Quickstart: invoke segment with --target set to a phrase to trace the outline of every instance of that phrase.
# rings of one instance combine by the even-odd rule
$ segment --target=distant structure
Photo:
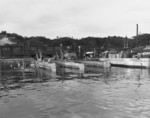
[[[139,28],[137,23],[136,26],[136,36],[138,36],[138,29],[139,31],[138,27]]]

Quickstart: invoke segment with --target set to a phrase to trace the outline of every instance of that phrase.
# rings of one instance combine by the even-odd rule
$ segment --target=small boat
[[[87,67],[107,67],[107,68],[111,67],[111,65],[109,61],[100,61],[98,57],[97,59],[95,56],[95,51],[93,52],[87,52],[84,54],[85,58],[84,60],[81,60],[78,62],[82,63]]]
[[[117,54],[108,54],[108,57],[106,58],[100,58],[100,61],[105,61],[106,63],[106,61],[110,62],[112,66],[128,67],[137,68],[150,68],[150,46],[146,46],[146,48],[144,48],[142,53],[138,53],[135,55],[134,55],[131,57],[130,58],[126,56],[125,57],[121,56],[123,55],[123,53]]]
[[[37,68],[48,69],[52,71],[52,72],[56,72],[56,65],[53,61],[52,62],[50,58],[46,58],[42,59],[42,55],[40,51],[39,55],[40,53],[40,58],[37,53],[36,55],[37,59],[35,62],[34,60],[32,66],[36,67]]]
[[[104,61],[109,61],[110,62],[112,66],[126,67],[137,68],[150,68],[150,58],[102,58],[99,60]]]

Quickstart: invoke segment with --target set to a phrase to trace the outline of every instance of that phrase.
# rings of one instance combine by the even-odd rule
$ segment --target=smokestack
[[[136,36],[138,36],[138,24],[136,24]]]

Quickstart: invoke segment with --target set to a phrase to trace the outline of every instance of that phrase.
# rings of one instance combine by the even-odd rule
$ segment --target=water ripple
[[[9,63],[1,63],[0,77],[0,118],[5,118],[7,117],[16,118],[21,116],[31,118],[93,118],[91,117],[98,118],[150,118],[150,88],[149,90],[150,82],[150,74],[149,70],[144,69],[140,69],[118,68],[112,67],[111,69],[95,68],[89,67],[82,76],[78,74],[71,73],[71,69],[68,74],[63,68],[59,70],[63,72],[53,73],[47,70],[38,69],[36,70],[29,68],[23,71],[17,67],[17,62],[14,62],[14,66],[11,61],[11,68]]]

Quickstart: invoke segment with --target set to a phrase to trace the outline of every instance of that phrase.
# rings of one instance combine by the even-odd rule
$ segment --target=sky
[[[16,33],[23,36],[44,36],[49,38],[64,37],[68,37],[81,38],[91,36],[97,37],[118,36],[126,37],[131,37],[136,35],[136,24],[139,24],[139,33],[150,33],[150,0],[0,0],[0,31],[6,31],[10,33]]]

